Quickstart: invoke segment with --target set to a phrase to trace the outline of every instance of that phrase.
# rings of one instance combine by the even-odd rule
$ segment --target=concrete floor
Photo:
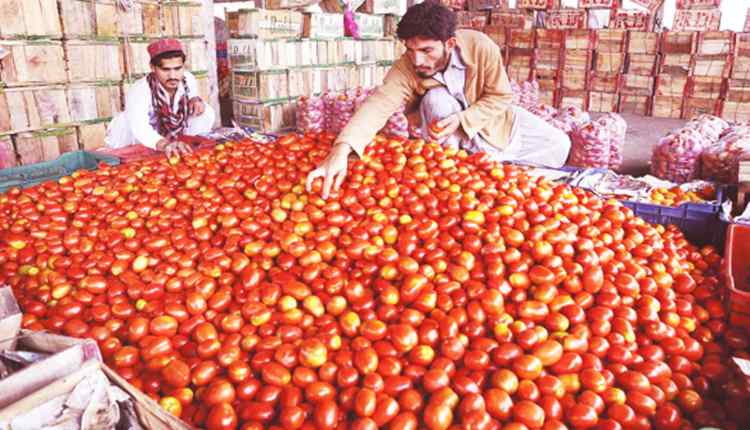
[[[660,138],[673,129],[683,126],[686,122],[686,120],[646,117],[630,114],[621,114],[628,124],[627,136],[625,144],[621,172],[636,176],[644,175],[649,173],[651,153],[653,148],[658,142]]]

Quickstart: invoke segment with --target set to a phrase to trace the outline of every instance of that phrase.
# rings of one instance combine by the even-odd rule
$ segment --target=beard
[[[416,73],[418,76],[424,79],[430,78],[439,72],[445,70],[450,60],[450,54],[444,46],[444,53],[441,59],[437,62],[435,66],[428,71],[421,71],[417,70]]]

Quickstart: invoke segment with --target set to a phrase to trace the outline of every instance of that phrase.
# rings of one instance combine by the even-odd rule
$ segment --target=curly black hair
[[[402,40],[407,40],[415,37],[419,37],[444,42],[455,36],[457,21],[456,14],[450,9],[436,0],[429,0],[413,6],[409,8],[398,24],[397,31],[398,38]]]

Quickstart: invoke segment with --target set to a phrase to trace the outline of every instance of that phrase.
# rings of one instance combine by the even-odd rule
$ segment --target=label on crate
[[[616,6],[616,0],[579,0],[578,7],[581,8],[612,8]]]
[[[529,29],[533,27],[533,16],[529,13],[521,11],[503,10],[499,11],[492,11],[491,13],[490,22],[492,26],[496,26],[508,28]]]
[[[675,16],[672,31],[718,31],[721,19],[721,11],[718,9],[708,9],[706,10],[678,10]]]
[[[517,4],[516,7],[520,9],[526,9],[545,10],[554,8],[555,4],[555,0],[517,0]]]
[[[497,9],[506,9],[509,7],[508,0],[468,0],[468,7],[470,11],[494,10]]]
[[[649,31],[649,26],[651,19],[651,14],[645,11],[631,10],[626,10],[620,9],[612,16],[610,28],[643,31]]]
[[[630,0],[631,2],[643,7],[649,10],[649,11],[654,12],[663,2],[663,0]]]
[[[479,12],[461,11],[457,13],[457,26],[460,28],[468,28],[480,30],[484,28],[487,24],[488,20],[488,16],[487,12]]]
[[[380,38],[384,36],[384,20],[382,16],[379,16],[357,13],[355,14],[355,21],[358,31],[360,38]]]
[[[581,29],[586,27],[586,11],[579,9],[559,9],[555,10],[550,10],[545,18],[545,28],[550,29],[557,29],[561,30],[574,29]]]
[[[310,14],[305,14],[303,32],[303,37],[318,39],[329,39],[344,37],[343,18],[342,14],[319,13],[312,13]]]
[[[720,8],[721,4],[721,0],[677,0],[676,5],[677,9],[707,9]]]

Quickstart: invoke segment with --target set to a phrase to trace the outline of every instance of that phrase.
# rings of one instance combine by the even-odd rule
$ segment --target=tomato
[[[211,407],[206,418],[205,425],[208,430],[224,430],[236,428],[238,421],[236,413],[233,407],[227,403],[218,403]]]
[[[190,383],[191,377],[191,372],[189,366],[183,360],[172,360],[169,364],[162,369],[161,374],[165,381],[170,385],[176,388],[181,388],[185,387]]]

